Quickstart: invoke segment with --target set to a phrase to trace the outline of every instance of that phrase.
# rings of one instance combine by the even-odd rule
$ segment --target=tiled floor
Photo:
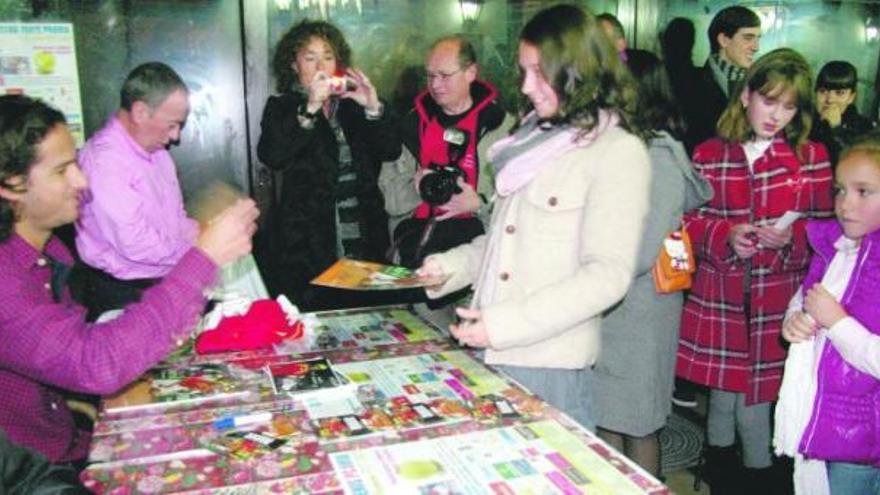
[[[670,473],[664,473],[666,479],[666,483],[673,492],[678,495],[710,495],[710,488],[704,482],[700,482],[696,489],[694,485],[695,479],[694,468],[680,470]],[[697,407],[692,409],[683,409],[675,407],[677,413],[686,418],[690,419],[698,424],[704,424],[704,419],[707,412],[707,395],[700,393],[697,396]]]

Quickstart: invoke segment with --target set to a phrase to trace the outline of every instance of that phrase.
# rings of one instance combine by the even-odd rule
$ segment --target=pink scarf
[[[534,111],[525,116],[520,128],[512,135],[498,141],[489,148],[488,155],[496,171],[496,191],[500,196],[505,197],[519,190],[537,176],[544,167],[553,163],[554,159],[573,149],[586,147],[610,128],[618,125],[619,119],[615,113],[600,110],[597,125],[590,131],[585,133],[581,130],[570,126],[560,127],[542,128]]]

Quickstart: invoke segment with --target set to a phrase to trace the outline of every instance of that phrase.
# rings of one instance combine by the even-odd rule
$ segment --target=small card
[[[803,216],[801,212],[793,210],[789,210],[778,219],[772,227],[780,231],[785,230],[791,226],[795,221]]]

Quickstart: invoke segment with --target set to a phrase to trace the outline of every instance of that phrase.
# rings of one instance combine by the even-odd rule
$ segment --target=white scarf
[[[777,455],[784,455],[794,458],[794,486],[796,495],[829,495],[826,463],[821,460],[804,458],[798,451],[799,444],[812,415],[816,397],[818,369],[820,358],[827,342],[826,329],[818,330],[815,338],[808,341],[791,344],[785,364],[784,374],[775,413],[775,428],[773,442]],[[837,252],[823,275],[822,284],[839,300],[845,291],[851,276],[858,250],[858,243],[842,236],[834,244]],[[789,311],[802,309],[802,303],[790,306]],[[794,297],[802,301],[802,291]]]

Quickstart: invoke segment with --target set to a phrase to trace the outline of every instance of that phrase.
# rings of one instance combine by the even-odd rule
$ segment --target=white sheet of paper
[[[784,230],[791,226],[799,218],[804,215],[800,212],[792,210],[788,210],[782,217],[780,217],[772,227],[778,230]]]

